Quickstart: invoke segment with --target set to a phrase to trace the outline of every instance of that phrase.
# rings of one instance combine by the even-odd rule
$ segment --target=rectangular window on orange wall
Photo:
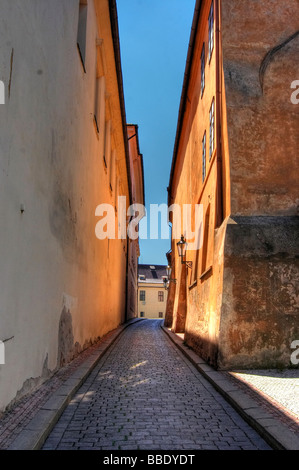
[[[104,163],[107,169],[108,168],[110,167],[111,151],[111,122],[110,120],[105,122],[105,135],[104,158]]]
[[[77,44],[81,59],[84,70],[86,72],[85,64],[86,58],[86,49],[87,27],[87,11],[88,9],[87,0],[80,0],[79,3],[79,14],[78,23],[77,40]]]
[[[116,170],[115,165],[116,167],[116,151],[114,150],[113,149],[111,153],[110,172],[110,188],[112,192],[115,188]]]
[[[209,30],[208,34],[209,38],[208,48],[209,52],[209,60],[210,62],[214,46],[214,3],[212,0],[212,2],[209,15],[208,24]]]
[[[163,312],[159,312],[159,318],[163,318]]]
[[[201,56],[201,96],[203,96],[203,94],[205,86],[205,43],[203,43],[202,51]]]
[[[204,181],[206,174],[206,133],[205,131],[202,141],[202,181]]]
[[[99,133],[100,125],[100,118],[99,114],[100,102],[100,78],[98,78],[96,79],[95,92],[95,101],[94,118],[96,126],[97,132],[98,133]]]
[[[209,117],[210,132],[209,139],[209,159],[211,159],[214,150],[215,132],[215,101],[213,97],[212,103],[210,108]]]
[[[162,291],[158,291],[158,300],[159,302],[163,302],[164,300],[164,292]]]

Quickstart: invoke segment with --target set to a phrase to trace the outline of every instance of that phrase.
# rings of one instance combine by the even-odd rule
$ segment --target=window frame
[[[201,97],[203,96],[205,88],[205,41],[203,44],[201,55]]]
[[[77,31],[77,46],[84,71],[86,74],[86,59],[87,39],[87,33],[88,11],[88,4],[87,0],[79,0],[78,28]]]
[[[208,32],[208,44],[209,58],[209,62],[211,61],[212,53],[213,55],[214,45],[214,1],[212,0],[208,20],[209,31]]]
[[[139,300],[141,301],[145,301],[146,297],[146,291],[144,290],[140,290],[139,295]],[[142,298],[143,297],[145,298]]]
[[[206,175],[206,131],[205,131],[203,136],[202,143],[202,182],[204,182]]]
[[[158,291],[158,302],[164,302],[164,291]]]
[[[95,85],[95,89],[94,112],[94,120],[97,133],[98,134],[100,134],[100,131],[103,126],[103,121],[105,118],[105,112],[104,108],[105,104],[104,102],[105,98],[105,78],[102,76],[96,77]]]
[[[209,112],[209,161],[211,160],[213,153],[215,149],[215,98],[213,97]]]
[[[105,131],[104,150],[103,159],[106,171],[110,168],[111,155],[112,149],[111,151],[112,145],[112,134],[111,136],[112,130],[112,124],[111,119],[109,119],[105,121]]]

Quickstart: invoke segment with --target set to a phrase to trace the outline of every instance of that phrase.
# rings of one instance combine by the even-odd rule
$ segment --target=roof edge
[[[130,204],[132,204],[132,182],[130,168],[129,151],[127,133],[127,128],[124,93],[123,80],[121,61],[120,44],[119,34],[118,19],[116,0],[108,0],[109,4],[110,19],[114,50],[116,67],[118,85],[119,93],[119,97],[121,109],[123,131],[125,150],[126,161],[126,165],[128,177],[128,188],[130,200]]]
[[[196,0],[192,23],[187,56],[185,68],[184,79],[183,83],[179,109],[177,127],[174,148],[172,161],[169,182],[168,189],[167,187],[168,195],[168,205],[170,202],[169,200],[172,187],[175,165],[177,157],[178,148],[182,127],[183,120],[185,109],[188,87],[190,79],[190,75],[192,63],[192,58],[194,50],[195,42],[199,21],[199,17],[203,0]]]

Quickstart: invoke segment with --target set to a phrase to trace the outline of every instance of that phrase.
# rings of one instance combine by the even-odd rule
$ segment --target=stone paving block
[[[41,409],[46,410],[55,410],[60,412],[60,410],[65,408],[69,402],[69,399],[67,395],[61,395],[59,394],[55,393],[42,405]]]
[[[277,444],[279,444],[284,447],[281,448],[286,448],[289,450],[299,450],[299,441],[298,436],[297,436],[291,431],[285,427],[284,428],[276,423],[274,421],[272,425],[268,422],[266,423],[268,432],[269,432],[273,439],[273,441],[276,440]]]
[[[239,390],[235,391],[230,392],[229,397],[231,399],[240,407],[240,409],[244,410],[256,408],[257,405],[255,400],[248,396],[243,393]]]
[[[42,432],[50,425],[56,423],[57,419],[58,419],[57,415],[56,410],[41,409],[28,424],[27,423],[26,429],[30,431],[38,431]]]
[[[72,384],[66,383],[65,383],[56,391],[57,395],[61,395],[69,397],[73,392],[74,390],[74,386]]]
[[[29,448],[34,449],[38,448],[40,441],[40,431],[36,430],[32,430],[24,429],[17,437],[9,447],[8,450],[25,450]]]
[[[208,371],[210,372],[206,372],[205,377],[209,378],[213,383],[216,386],[223,391],[226,392],[238,391],[239,390],[237,386],[229,380],[222,376],[222,374],[216,371]]]

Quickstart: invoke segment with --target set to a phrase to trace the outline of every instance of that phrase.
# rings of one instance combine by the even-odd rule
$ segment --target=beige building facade
[[[72,360],[77,354],[125,321],[128,316],[127,303],[128,240],[115,237],[100,239],[97,234],[102,215],[101,204],[108,204],[113,210],[116,229],[122,214],[118,210],[118,196],[125,197],[126,210],[133,201],[133,189],[130,159],[123,92],[116,7],[114,0],[29,0],[25,2],[2,0],[0,8],[0,79],[5,85],[5,104],[0,107],[0,213],[1,220],[0,239],[0,339],[5,344],[5,364],[0,364],[0,411],[4,410],[25,394],[37,387],[60,367]],[[137,265],[138,250],[133,256]]]
[[[163,279],[167,278],[165,266],[149,265],[142,265],[144,264],[138,266],[138,316],[142,318],[155,319],[164,319],[165,315],[167,296],[167,292],[165,289]]]

